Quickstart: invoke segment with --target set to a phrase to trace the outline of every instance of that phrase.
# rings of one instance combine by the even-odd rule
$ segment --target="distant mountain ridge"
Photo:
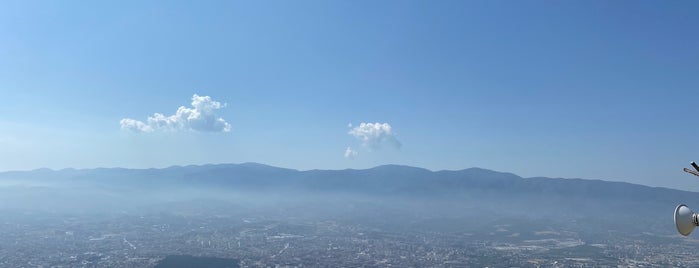
[[[516,195],[521,194],[548,194],[601,198],[628,199],[642,198],[667,201],[682,198],[699,198],[699,193],[656,187],[652,187],[623,182],[616,182],[597,180],[549,178],[543,177],[523,178],[512,173],[500,172],[479,168],[433,171],[416,167],[396,165],[384,165],[366,169],[322,170],[299,170],[276,167],[257,163],[242,163],[240,164],[217,164],[178,166],[156,169],[99,168],[89,169],[64,169],[60,170],[40,169],[28,171],[16,171],[0,172],[0,180],[36,180],[46,182],[72,181],[140,187],[156,187],[172,185],[208,186],[254,189],[295,188],[313,190],[330,190],[390,194],[415,194],[456,193],[464,191],[482,191]]]
[[[407,166],[387,165],[364,169],[324,170],[295,170],[254,163],[222,164],[175,166],[159,169],[140,169],[110,168],[16,171],[0,173],[0,186],[18,185],[18,195],[52,196],[63,201],[70,200],[73,194],[93,194],[91,198],[102,198],[109,204],[115,196],[150,196],[155,193],[164,194],[212,192],[226,196],[241,193],[294,199],[303,198],[319,199],[352,196],[378,205],[395,204],[410,204],[417,207],[426,204],[454,213],[471,213],[474,219],[492,218],[495,213],[521,219],[527,218],[579,222],[584,225],[589,223],[606,222],[615,228],[629,230],[630,224],[639,231],[651,228],[669,233],[674,229],[671,214],[676,205],[682,203],[695,207],[691,202],[699,201],[699,193],[620,182],[596,180],[549,178],[541,177],[523,178],[514,174],[478,168],[435,171]],[[9,188],[4,188],[9,195],[15,192]]]

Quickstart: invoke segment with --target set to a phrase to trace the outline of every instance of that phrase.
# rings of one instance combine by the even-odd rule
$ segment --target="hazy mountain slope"
[[[234,193],[264,193],[262,199],[267,199],[271,196],[292,201],[304,199],[318,207],[330,200],[328,196],[337,204],[356,202],[359,195],[373,199],[365,202],[412,213],[471,216],[483,219],[500,215],[517,218],[554,219],[594,219],[622,226],[632,221],[636,227],[653,226],[663,230],[673,230],[671,214],[676,204],[699,201],[699,193],[616,182],[596,180],[548,178],[522,178],[517,175],[476,168],[453,171],[433,171],[407,166],[389,165],[361,170],[318,170],[300,171],[252,163],[191,166],[177,166],[161,169],[135,169],[113,168],[48,170],[44,169],[28,171],[0,173],[0,185],[5,185],[4,193],[0,200],[6,205],[17,204],[32,208],[50,205],[56,200],[68,207],[80,207],[81,200],[91,200],[91,205],[119,208],[119,202],[146,203],[156,200],[175,200],[179,197],[198,198],[212,198],[216,195],[227,197]],[[37,196],[26,203],[22,196]],[[344,201],[345,196],[356,196],[351,198]]]
[[[513,195],[533,194],[540,195],[563,196],[570,198],[608,198],[622,200],[652,200],[665,202],[699,197],[699,193],[620,182],[613,182],[598,180],[547,178],[542,177],[530,178],[523,178],[513,174],[475,168],[453,171],[430,171],[425,169],[406,166],[388,165],[362,170],[349,169],[341,170],[320,170],[298,171],[253,163],[231,164],[176,166],[160,169],[129,169],[119,168],[71,169],[58,170],[40,169],[29,171],[0,172],[0,181],[21,184],[45,184],[68,185],[74,183],[97,184],[139,188],[183,186],[205,186],[228,187],[235,189],[260,188],[270,189],[285,188],[305,190],[343,191],[365,193],[434,195],[468,192],[499,193]]]

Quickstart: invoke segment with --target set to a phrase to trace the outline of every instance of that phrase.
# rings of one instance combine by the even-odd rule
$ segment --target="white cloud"
[[[358,155],[358,152],[354,150],[350,147],[347,147],[345,151],[344,156],[347,158],[353,158]]]
[[[128,118],[120,119],[120,124],[122,129],[138,132],[152,132],[158,130],[174,131],[189,130],[207,132],[229,132],[233,127],[222,118],[215,115],[215,110],[223,108],[227,105],[213,100],[210,96],[201,96],[194,94],[192,98],[191,107],[180,106],[174,115],[166,116],[160,113],[155,113],[147,118],[146,122]]]
[[[387,123],[375,123],[362,123],[352,129],[347,133],[362,141],[363,146],[368,147],[372,149],[380,149],[383,144],[388,144],[392,146],[397,149],[401,147],[401,143],[397,140],[395,132],[393,132],[391,125]]]
[[[136,132],[152,132],[153,130],[152,126],[147,125],[140,121],[132,119],[126,118],[120,120],[120,124],[122,129],[128,130]]]

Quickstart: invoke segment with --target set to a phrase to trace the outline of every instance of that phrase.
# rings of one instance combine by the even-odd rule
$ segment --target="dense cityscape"
[[[679,240],[673,235],[662,236],[649,233],[633,235],[612,231],[602,231],[593,235],[574,232],[564,226],[546,226],[544,222],[529,222],[524,225],[504,224],[458,232],[431,231],[427,228],[418,228],[408,231],[396,231],[373,224],[368,225],[331,220],[310,220],[281,215],[266,217],[219,215],[198,213],[177,215],[162,213],[150,215],[115,214],[96,220],[92,217],[17,213],[6,216],[0,229],[0,267],[155,267],[161,259],[171,255],[203,256],[229,259],[244,267],[485,267],[633,267],[656,266],[690,267],[699,265],[699,261],[696,257],[699,241],[691,238]]]

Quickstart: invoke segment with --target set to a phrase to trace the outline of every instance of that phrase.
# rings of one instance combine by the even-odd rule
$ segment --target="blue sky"
[[[692,160],[699,160],[699,105],[699,30],[698,3],[689,1],[222,1],[147,1],[90,3],[83,1],[4,1],[0,6],[0,91],[5,98],[0,108],[0,170],[51,168],[131,167],[138,168],[210,163],[255,162],[300,169],[365,168],[388,163],[418,166],[436,170],[481,167],[529,176],[593,178],[699,190],[699,181],[680,170]],[[172,116],[181,105],[190,110],[193,95],[206,96],[222,105],[205,116],[230,123],[231,131],[203,131],[189,126],[140,133],[119,127],[124,118],[145,122],[155,113]],[[363,123],[389,124],[391,132],[352,132]],[[357,155],[345,158],[347,146]]]

